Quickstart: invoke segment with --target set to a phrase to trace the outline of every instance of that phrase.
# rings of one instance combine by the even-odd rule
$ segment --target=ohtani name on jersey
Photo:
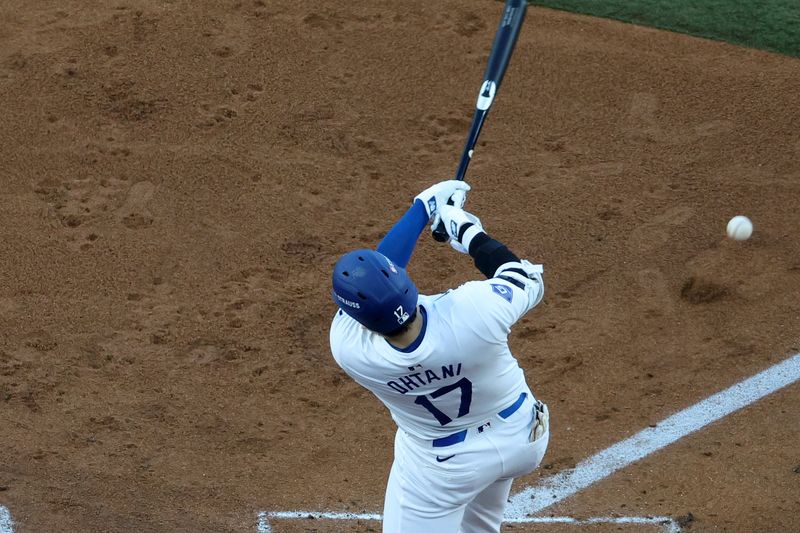
[[[452,377],[459,376],[462,368],[462,364],[458,363],[455,365],[442,365],[439,374],[434,370],[429,369],[399,377],[395,380],[387,382],[387,386],[400,393],[405,394],[419,387],[430,384],[435,381],[438,381]]]

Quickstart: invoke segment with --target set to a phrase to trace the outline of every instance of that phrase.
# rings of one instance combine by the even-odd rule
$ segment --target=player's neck
[[[403,349],[409,346],[417,339],[421,332],[424,320],[418,306],[416,317],[407,331],[395,337],[389,338],[387,336],[386,340],[393,346],[400,349]]]

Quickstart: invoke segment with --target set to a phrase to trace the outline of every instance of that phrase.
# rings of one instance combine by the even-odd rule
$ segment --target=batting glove
[[[549,431],[549,410],[546,404],[538,400],[535,407],[536,413],[536,418],[529,437],[530,442],[533,442],[541,438],[546,433]]]
[[[448,205],[448,201],[452,200],[453,204],[462,207],[466,196],[466,192],[470,190],[470,186],[463,181],[457,180],[446,180],[436,184],[423,191],[415,197],[415,201],[420,200],[424,205],[429,218],[433,217],[438,214],[438,210],[443,206]]]
[[[446,205],[439,208],[439,214],[450,239],[450,245],[457,251],[465,254],[469,254],[469,246],[473,238],[484,231],[481,223],[478,217],[458,207]]]

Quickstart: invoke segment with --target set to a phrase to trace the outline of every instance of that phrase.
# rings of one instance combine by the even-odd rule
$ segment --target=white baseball
[[[753,225],[750,219],[745,216],[739,215],[732,218],[727,225],[727,234],[729,238],[739,241],[748,239],[752,235],[753,229]]]

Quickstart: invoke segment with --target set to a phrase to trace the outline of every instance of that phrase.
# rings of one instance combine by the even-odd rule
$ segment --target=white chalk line
[[[529,516],[569,497],[625,467],[698,430],[779,390],[800,380],[800,353],[795,355],[757,374],[703,400],[624,440],[581,462],[574,468],[544,479],[539,485],[526,488],[512,497],[506,511],[504,522],[546,522],[551,519],[561,523],[588,524],[604,518],[581,520],[565,517],[533,517]],[[270,533],[269,518],[288,519],[315,517],[337,520],[381,520],[379,514],[323,513],[299,511],[282,512],[258,512],[258,533]],[[619,523],[645,523],[637,520],[651,520],[666,524],[669,532],[680,532],[678,524],[669,517],[642,518],[638,517],[620,517],[612,520],[625,520]]]
[[[507,519],[517,518],[536,513],[569,497],[621,469],[694,432],[787,386],[800,380],[800,353],[767,369],[659,422],[655,427],[648,428],[606,449],[583,461],[574,468],[544,479],[539,485],[527,488],[512,497],[506,511]]]
[[[678,524],[670,517],[598,517],[586,519],[579,519],[568,517],[533,517],[529,516],[569,497],[625,467],[698,430],[779,390],[800,380],[800,353],[763,371],[665,419],[654,427],[643,430],[633,436],[610,447],[581,462],[574,468],[544,479],[540,485],[527,488],[512,497],[504,518],[506,523],[563,523],[579,525],[605,523],[662,525],[668,533],[681,531]],[[271,533],[270,518],[281,519],[309,518],[339,520],[381,520],[381,515],[373,514],[291,511],[281,512],[258,512],[257,533]],[[10,513],[6,507],[0,505],[0,533],[13,533],[13,524]]]
[[[680,533],[680,526],[672,517],[661,517],[657,516],[649,517],[623,516],[619,517],[596,517],[581,519],[570,517],[552,517],[525,517],[503,521],[506,523],[557,524],[570,524],[580,526],[608,523],[615,524],[648,525],[659,528],[666,533]],[[328,520],[357,520],[380,521],[383,517],[379,514],[361,513],[310,512],[302,511],[285,511],[281,512],[259,512],[258,517],[257,533],[273,533],[269,520],[274,519],[282,520],[303,519]]]
[[[9,510],[5,506],[0,506],[0,533],[13,533],[13,524]]]

